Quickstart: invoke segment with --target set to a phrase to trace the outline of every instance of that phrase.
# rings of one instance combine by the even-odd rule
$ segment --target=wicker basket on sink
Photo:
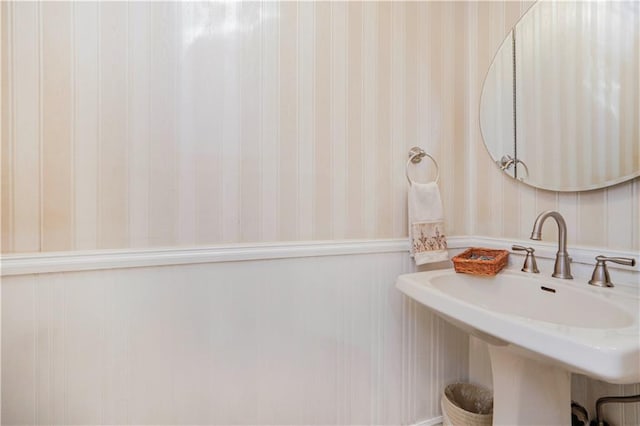
[[[456,272],[478,275],[492,276],[497,274],[507,264],[509,251],[505,250],[499,250],[473,247],[468,249],[462,253],[452,258]]]

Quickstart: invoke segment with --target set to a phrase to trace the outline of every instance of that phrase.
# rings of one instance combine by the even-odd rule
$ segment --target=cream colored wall
[[[2,252],[26,252],[293,240],[402,237],[406,235],[404,162],[410,146],[420,145],[437,158],[441,166],[442,186],[451,234],[464,234],[466,222],[459,206],[465,185],[464,165],[453,160],[464,139],[464,61],[466,5],[450,3],[174,3],[3,3],[4,91],[3,175]]]
[[[507,31],[531,2],[309,3],[2,3],[2,249],[4,253],[294,240],[402,237],[406,235],[404,162],[409,147],[418,144],[438,159],[449,233],[526,238],[537,212],[548,208],[559,209],[569,221],[569,243],[639,250],[639,181],[587,193],[560,194],[532,189],[503,177],[485,153],[478,125],[478,105],[483,79],[494,53]],[[549,224],[545,239],[552,239],[555,232]]]
[[[560,211],[567,221],[569,245],[582,245],[627,250],[640,250],[640,178],[607,189],[576,193],[560,193],[535,189],[504,177],[491,161],[484,148],[476,114],[469,114],[469,136],[466,141],[467,158],[470,174],[467,187],[468,195],[469,227],[473,234],[520,239],[528,239],[536,216],[541,211],[551,209]],[[528,1],[499,3],[487,2],[469,3],[467,12],[469,48],[467,53],[469,69],[476,72],[467,79],[468,100],[470,107],[478,104],[484,78],[494,54],[509,30],[532,3]],[[543,240],[555,240],[557,231],[552,223],[544,226]]]

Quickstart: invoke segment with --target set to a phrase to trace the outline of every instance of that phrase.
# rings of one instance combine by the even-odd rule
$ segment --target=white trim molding
[[[408,238],[396,239],[323,241],[246,244],[233,244],[216,246],[149,249],[130,249],[63,252],[46,252],[3,255],[0,259],[0,276],[110,269],[240,261],[310,257],[401,252],[408,252],[409,248]],[[535,248],[537,258],[555,258],[556,244],[535,242],[527,240],[515,240],[477,236],[454,236],[448,238],[449,249],[457,250],[475,246],[510,250],[512,244],[528,245]],[[610,267],[639,272],[640,254],[636,252],[618,251],[588,247],[570,247],[569,251],[574,263],[594,264],[595,255],[632,257],[636,259],[636,266],[632,268],[611,263]]]
[[[231,244],[215,246],[150,249],[131,249],[36,253],[4,255],[1,260],[1,276],[27,274],[141,267],[258,260],[360,254],[383,253],[409,251],[408,239],[389,239],[387,240],[356,240],[239,244]]]

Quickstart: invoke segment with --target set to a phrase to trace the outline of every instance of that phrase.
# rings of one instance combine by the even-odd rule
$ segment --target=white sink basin
[[[570,372],[582,373],[609,382],[623,384],[640,382],[640,297],[620,292],[617,288],[595,288],[580,280],[565,280],[513,271],[504,271],[493,277],[483,277],[457,273],[452,269],[400,275],[396,283],[397,288],[410,297],[435,311],[459,327],[489,343],[494,381],[494,395],[495,403],[494,424],[570,424],[569,412],[570,398]],[[530,400],[528,404],[519,404],[515,397],[522,401]],[[540,398],[538,406],[530,402]]]
[[[560,362],[572,371],[582,373],[610,382],[623,384],[640,382],[640,332],[639,323],[640,299],[629,296],[616,295],[615,288],[595,288],[577,280],[569,281],[510,271],[504,271],[494,277],[484,277],[455,273],[452,269],[401,275],[397,281],[397,287],[407,295],[443,315],[471,333],[478,331]]]
[[[577,288],[576,285],[569,286],[561,282],[551,282],[514,273],[507,272],[494,277],[483,277],[460,274],[442,273],[430,278],[431,285],[442,292],[457,299],[492,311],[555,324],[587,328],[622,328],[632,326],[635,318],[625,307],[607,300],[602,293],[598,294],[588,288]]]

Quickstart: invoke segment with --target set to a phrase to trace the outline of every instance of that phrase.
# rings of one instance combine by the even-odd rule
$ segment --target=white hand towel
[[[447,246],[444,228],[444,219],[442,203],[438,186],[436,182],[424,183],[414,183],[410,186],[408,196],[409,234],[411,246],[411,252],[417,265],[448,260]]]

